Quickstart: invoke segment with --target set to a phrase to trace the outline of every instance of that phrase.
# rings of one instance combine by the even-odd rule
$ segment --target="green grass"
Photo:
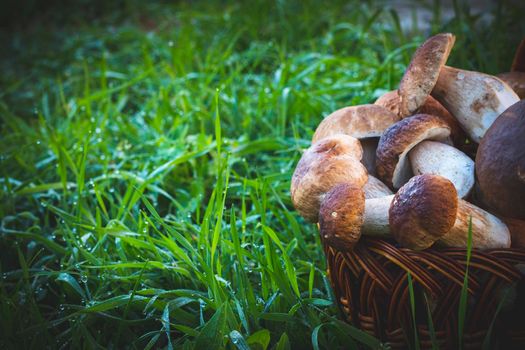
[[[0,348],[218,348],[243,349],[334,348],[361,344],[379,348],[378,341],[340,321],[326,275],[324,257],[315,226],[304,222],[295,212],[288,197],[292,171],[322,117],[340,107],[371,102],[385,91],[395,89],[413,51],[428,33],[400,29],[399,15],[383,3],[350,1],[321,8],[315,1],[292,2],[277,1],[241,4],[214,2],[169,4],[129,2],[125,6],[101,5],[98,13],[83,2],[79,8],[52,9],[0,32],[3,51],[0,57],[0,220]],[[437,2],[429,7],[433,11],[432,32],[451,31],[459,36],[449,64],[493,73],[507,70],[524,25],[519,12],[504,3],[493,8],[494,23],[480,26],[461,1],[456,3],[456,18],[444,23]]]

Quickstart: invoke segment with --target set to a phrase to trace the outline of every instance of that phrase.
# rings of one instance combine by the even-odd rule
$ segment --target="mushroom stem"
[[[476,206],[464,200],[458,200],[458,209],[455,223],[451,230],[443,236],[437,242],[439,245],[453,247],[467,247],[468,235],[470,218],[472,218],[472,247],[480,249],[503,248],[509,248],[511,244],[509,228],[502,221],[495,216]]]
[[[454,115],[473,141],[479,143],[487,130],[498,116],[510,106],[519,101],[517,94],[505,83],[496,77],[486,74],[443,66],[441,69],[437,82],[432,92],[432,96],[436,98],[444,107]]]
[[[474,173],[475,164],[467,155],[455,148],[446,144],[432,141],[423,141],[414,147],[408,154],[413,173],[414,175],[429,174],[433,174],[440,175],[451,181],[456,189],[460,198],[465,198],[469,194],[473,187],[475,182]]]
[[[365,200],[364,221],[362,227],[362,234],[370,236],[381,237],[390,236],[389,218],[388,214],[391,203],[395,195],[390,195],[384,197],[374,198]]]
[[[364,193],[366,199],[376,198],[388,196],[394,193],[383,183],[378,179],[371,175],[368,175],[368,179],[363,188]]]

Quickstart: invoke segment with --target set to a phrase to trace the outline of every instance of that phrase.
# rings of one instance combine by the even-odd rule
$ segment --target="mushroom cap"
[[[337,155],[339,156],[317,158],[311,162],[307,170],[299,176],[294,175],[292,179],[291,194],[292,203],[300,214],[307,220],[311,222],[318,222],[319,207],[322,198],[331,188],[340,183],[351,183],[359,187],[363,187],[367,180],[367,172],[363,165],[355,158],[349,155]]]
[[[328,116],[320,123],[315,132],[312,141],[315,142],[333,134],[346,134],[354,137],[360,139],[372,137],[380,137],[384,130],[389,126],[400,119],[390,111],[380,106],[369,104],[364,105],[353,106],[340,109],[332,113]]]
[[[424,102],[433,89],[440,73],[441,68],[445,65],[455,41],[455,35],[448,33],[444,33],[433,36],[428,39],[416,50],[406,71],[399,85],[400,107],[400,111],[402,115],[409,115],[415,112]]]
[[[401,118],[408,116],[409,115],[402,115],[400,109],[400,97],[397,89],[388,92],[379,97],[374,103],[376,105],[381,106],[389,110],[394,113]]]
[[[481,200],[492,210],[503,215],[514,218],[525,219],[525,100],[521,100],[509,108],[499,116],[489,129],[479,145],[476,157],[476,174],[478,180]]]
[[[335,134],[337,135],[332,135],[311,145],[302,155],[296,167],[292,180],[292,185],[296,178],[302,177],[308,170],[313,160],[323,157],[326,158],[342,155],[350,155],[358,160],[362,160],[363,150],[359,140],[351,136],[342,134]]]
[[[467,137],[460,124],[454,116],[434,98],[429,94],[424,102],[417,110],[417,114],[429,114],[437,116],[447,122],[451,129],[451,136],[452,140],[455,145],[462,145]],[[382,106],[399,115],[400,111],[400,98],[397,89],[384,94],[373,103]],[[406,117],[409,115],[400,115],[401,119]]]
[[[365,195],[365,199],[379,198],[391,195],[394,193],[386,185],[374,176],[368,175],[368,180],[365,184],[363,188]]]
[[[442,119],[448,124],[451,129],[451,138],[455,146],[456,145],[463,145],[467,137],[466,133],[462,129],[460,124],[456,118],[438,101],[430,95],[429,95],[422,106],[418,110],[417,112],[423,114],[429,114],[437,116]]]
[[[463,129],[475,143],[479,143],[486,131],[498,116],[513,104],[519,101],[519,97],[506,83],[494,76],[478,72],[462,70],[450,67],[444,66],[441,70],[438,80],[431,95],[436,98],[448,111],[456,117]]]
[[[525,248],[525,220],[521,220],[517,219],[503,217],[502,220],[507,226],[510,232],[511,238],[511,247],[516,248]]]
[[[376,169],[378,177],[390,188],[399,188],[411,177],[411,170],[406,158],[407,153],[416,145],[424,140],[448,141],[450,134],[450,128],[445,121],[436,116],[425,114],[416,114],[416,115],[406,118],[394,124],[385,131],[380,139],[376,153]]]
[[[475,182],[475,166],[474,161],[461,151],[453,147],[446,144],[432,141],[423,141],[414,147],[408,154],[412,170],[414,175],[429,174],[434,174],[442,176],[451,181],[454,185],[460,198],[465,198],[470,194]]]
[[[518,95],[520,99],[525,99],[525,72],[519,71],[515,71],[511,72],[501,73],[496,76],[503,81]]]
[[[333,187],[325,196],[321,204],[319,212],[319,219],[320,231],[323,238],[327,243],[337,249],[342,251],[352,249],[359,239],[361,235],[361,228],[364,220],[365,202],[365,198],[363,190],[358,186],[348,183],[342,183]]]
[[[454,225],[458,208],[458,196],[453,184],[448,180],[438,175],[424,174],[412,178],[395,195],[389,210],[389,222],[392,235],[403,246],[417,250],[426,249],[452,229]]]
[[[515,54],[511,67],[511,71],[516,71],[525,72],[525,38],[523,38],[518,47],[515,53]]]

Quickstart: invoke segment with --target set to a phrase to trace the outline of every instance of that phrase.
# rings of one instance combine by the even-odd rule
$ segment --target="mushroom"
[[[320,206],[319,217],[320,232],[327,243],[340,250],[351,249],[362,235],[387,238],[392,236],[403,245],[413,249],[425,249],[435,243],[446,246],[467,247],[469,220],[472,215],[472,227],[473,247],[482,249],[510,247],[510,235],[506,226],[495,216],[459,198],[452,183],[441,176],[425,174],[413,178],[394,195],[365,199],[364,188],[348,183],[337,184],[325,195]]]
[[[325,193],[336,184],[349,181],[359,187],[363,187],[367,180],[367,171],[360,162],[362,150],[358,140],[348,135],[333,135],[317,142],[304,152],[294,172],[291,183],[291,197],[293,205],[306,220],[317,223],[320,202]]]
[[[525,39],[524,37],[518,46],[518,47],[515,53],[515,54],[511,67],[511,71],[516,71],[525,72]]]
[[[515,71],[511,71],[513,72],[509,72],[497,74],[497,77],[507,84],[518,96],[521,99],[525,99],[525,72]]]
[[[525,248],[525,220],[521,220],[512,218],[502,217],[502,221],[506,224],[510,232],[511,236],[511,248]]]
[[[433,89],[440,74],[441,69],[445,64],[455,41],[455,35],[448,33],[441,33],[428,39],[416,50],[406,71],[401,80],[398,93],[400,101],[399,110],[401,117],[407,116],[413,114],[418,108],[422,106],[426,99]]]
[[[327,192],[321,204],[319,212],[319,220],[320,232],[326,242],[332,246],[340,250],[344,250],[351,249],[359,239],[362,234],[380,236],[388,236],[389,231],[388,214],[388,210],[394,195],[370,199],[365,199],[365,194],[363,189],[351,183],[340,183]]]
[[[514,57],[510,72],[502,73],[498,74],[497,77],[502,80],[510,86],[516,93],[520,99],[525,99],[525,37],[519,45]]]
[[[326,137],[336,134],[344,134],[352,136],[360,140],[364,151],[363,163],[372,175],[375,171],[375,150],[377,146],[377,140],[386,128],[399,120],[399,117],[390,111],[380,106],[368,104],[342,108],[332,113],[328,116],[320,123],[315,132],[312,141],[314,143]]]
[[[363,188],[365,195],[365,199],[378,198],[388,196],[394,194],[385,184],[375,177],[369,174],[368,179]]]
[[[478,183],[479,197],[485,205],[496,213],[510,217],[525,220],[525,100],[521,100],[502,113],[491,126],[482,140],[478,148],[475,167]]]
[[[510,247],[510,234],[506,225],[499,219],[493,215],[463,200],[458,198],[454,185],[448,180],[438,175],[425,174],[414,177],[397,192],[391,204],[389,212],[389,221],[391,233],[400,244],[411,249],[418,250],[425,249],[436,243],[443,246],[460,247],[467,247],[470,218],[472,221],[472,246],[479,249],[502,248]]]
[[[423,141],[414,147],[408,154],[412,171],[414,175],[431,174],[441,175],[451,181],[456,189],[460,198],[465,198],[470,194],[475,182],[475,165],[473,160],[464,153],[457,149],[446,144],[433,141]]]
[[[444,66],[441,70],[436,84],[432,92],[432,96],[436,98],[443,106],[455,116],[465,131],[474,142],[479,143],[487,130],[497,117],[505,110],[519,100],[518,95],[505,83],[496,77],[482,73],[458,69],[446,66]]]
[[[426,114],[419,114],[406,118],[387,129],[381,138],[376,153],[376,169],[379,176],[388,186],[396,189],[402,186],[413,174],[432,173],[444,176],[453,182],[462,197],[469,194],[474,183],[474,166],[472,160],[460,151],[451,146],[437,142],[428,142],[420,146],[414,152],[413,148],[426,140],[432,140],[444,142],[449,141],[450,128],[443,120],[435,116]],[[405,159],[409,155],[410,164]]]
[[[454,144],[460,146],[464,144],[466,139],[466,135],[456,118],[434,98],[430,95],[428,95],[425,101],[417,110],[415,114],[429,114],[434,115],[444,120],[449,126],[451,130],[451,137]],[[397,114],[399,113],[400,99],[399,100],[398,90],[394,90],[384,94],[377,99],[374,104],[384,107]]]

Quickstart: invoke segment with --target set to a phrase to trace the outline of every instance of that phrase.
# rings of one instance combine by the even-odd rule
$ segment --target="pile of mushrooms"
[[[322,237],[330,245],[340,250],[352,249],[362,235],[394,239],[403,247],[419,250],[433,246],[466,247],[471,223],[473,247],[479,249],[506,248],[513,246],[525,248],[525,100],[519,101],[524,97],[525,75],[525,38],[518,49],[510,72],[496,76],[445,66],[455,40],[455,35],[444,33],[431,37],[416,50],[398,88],[382,96],[373,104],[345,107],[325,117],[314,133],[312,144],[302,155],[291,180],[291,199],[296,209],[307,221],[318,223]]]

